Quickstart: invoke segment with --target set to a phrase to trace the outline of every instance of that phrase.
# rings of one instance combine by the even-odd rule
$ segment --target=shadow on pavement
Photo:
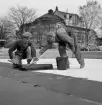
[[[78,99],[82,99],[89,100],[96,102],[101,103],[100,105],[102,104],[102,82],[98,82],[89,80],[82,79],[70,77],[69,76],[67,77],[62,76],[58,75],[50,74],[35,72],[28,71],[26,72],[21,71],[12,69],[12,65],[9,63],[0,63],[0,76],[14,79],[21,82],[22,83],[26,83],[30,85],[33,85],[33,87],[41,87],[47,90],[59,93],[65,94],[65,95],[77,97]],[[83,103],[79,104],[78,103],[74,105],[76,105],[88,105],[89,104],[85,104],[81,104]],[[97,105],[99,104],[90,104],[89,105]],[[73,105],[75,104],[73,103],[72,105]],[[59,97],[61,96],[56,96]],[[57,99],[53,100],[54,101]],[[68,104],[63,104],[66,105]],[[1,83],[0,85],[1,87]],[[52,105],[54,105],[53,103]],[[57,105],[56,103],[55,105]]]

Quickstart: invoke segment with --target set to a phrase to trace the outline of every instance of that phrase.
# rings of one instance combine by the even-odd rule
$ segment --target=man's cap
[[[23,38],[31,38],[32,36],[33,35],[29,32],[24,32],[22,35]]]

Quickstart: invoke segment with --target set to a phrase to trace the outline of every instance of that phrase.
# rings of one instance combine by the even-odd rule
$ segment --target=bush
[[[88,51],[88,48],[84,46],[85,47],[81,47],[80,50],[83,51]]]
[[[92,46],[87,46],[89,47],[89,51],[100,51],[100,48],[99,47],[95,45],[90,45]]]
[[[94,45],[91,45],[82,47],[81,48],[80,50],[83,51],[100,51],[100,48],[98,46]]]

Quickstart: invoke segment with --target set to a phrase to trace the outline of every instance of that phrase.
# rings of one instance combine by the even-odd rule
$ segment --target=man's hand
[[[34,57],[33,60],[35,62],[37,62],[39,59],[40,58]]]
[[[18,63],[16,62],[15,59],[11,59],[11,62],[14,64]]]
[[[27,67],[31,65],[32,64],[36,64],[36,62],[40,59],[36,57],[34,57],[34,59],[33,57],[30,63],[30,64],[27,65]]]

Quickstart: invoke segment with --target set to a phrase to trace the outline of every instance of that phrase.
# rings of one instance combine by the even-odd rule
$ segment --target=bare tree
[[[35,20],[36,16],[36,10],[34,9],[30,9],[25,6],[22,6],[18,5],[17,7],[13,7],[9,9],[8,18],[9,16],[10,21],[11,21],[15,24],[18,29],[18,31],[21,27],[22,26],[27,23],[29,23]],[[24,31],[24,27],[22,27],[22,33]]]
[[[96,27],[97,26],[93,26],[95,25],[95,21],[99,22],[97,21],[99,21],[97,17],[98,17],[99,12],[101,8],[100,3],[99,5],[97,1],[88,1],[86,5],[82,6],[80,6],[79,11],[80,14],[83,19],[85,27],[88,28],[92,29]]]
[[[15,27],[13,23],[11,22],[5,17],[6,18],[0,19],[0,39],[6,39],[6,37],[10,34],[15,32]]]
[[[87,29],[88,28],[94,30],[95,30],[95,29],[100,22],[99,16],[98,15],[100,12],[101,8],[100,4],[96,1],[92,1],[94,0],[90,1],[87,1],[87,4],[79,7],[79,12],[81,16],[84,23],[84,27]],[[88,41],[88,35],[86,31],[87,41],[87,45],[88,43],[89,39]]]

